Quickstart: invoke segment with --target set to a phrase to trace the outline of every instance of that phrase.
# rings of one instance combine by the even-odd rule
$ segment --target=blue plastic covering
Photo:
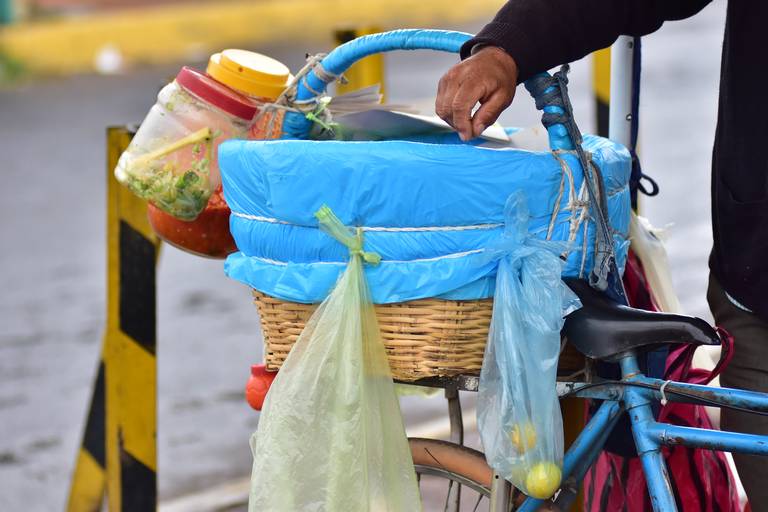
[[[327,203],[346,225],[365,227],[366,249],[382,255],[381,265],[365,269],[376,304],[432,297],[475,299],[493,296],[496,267],[482,252],[503,230],[505,201],[513,191],[524,190],[531,214],[529,231],[538,238],[546,239],[554,209],[559,210],[551,229],[551,240],[568,240],[576,223],[573,210],[568,209],[571,186],[554,154],[513,149],[495,149],[457,143],[445,137],[437,144],[407,141],[354,142],[282,140],[278,141],[228,141],[218,148],[226,201],[232,210],[231,230],[240,251],[228,257],[225,268],[228,275],[272,296],[295,302],[317,303],[326,297],[349,258],[344,249],[319,231],[312,212]],[[619,263],[622,268],[626,257],[630,205],[628,185],[631,158],[625,148],[600,137],[585,136],[584,146],[603,173]],[[585,276],[591,270],[595,226],[586,220],[577,231],[565,264],[564,276]],[[583,180],[576,155],[566,152],[559,153],[573,173],[575,194],[579,193]]]

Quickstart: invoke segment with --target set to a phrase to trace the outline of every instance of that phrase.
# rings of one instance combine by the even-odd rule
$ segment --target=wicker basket
[[[375,305],[383,341],[388,355],[393,377],[402,381],[413,381],[424,378],[476,374],[480,372],[492,314],[492,299],[463,301],[432,299],[424,299],[409,302]],[[254,290],[254,301],[259,311],[265,344],[265,359],[268,370],[278,370],[296,341],[316,306],[285,301],[271,297]],[[560,358],[559,371],[560,375],[576,373],[585,367],[584,357],[567,345]]]

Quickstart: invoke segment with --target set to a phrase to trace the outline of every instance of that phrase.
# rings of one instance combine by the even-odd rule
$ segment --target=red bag
[[[740,512],[740,507],[735,482],[724,454],[713,450],[677,446],[662,448],[678,508],[682,512]],[[584,484],[584,512],[648,512],[652,511],[641,463],[638,457],[624,457],[603,451],[585,477]],[[695,346],[683,346],[670,351],[666,361],[665,379],[705,385],[718,375],[729,362],[733,354],[733,339],[721,330],[723,343],[721,359],[712,371],[691,367]],[[649,293],[642,266],[637,258],[630,252],[624,278],[625,287],[631,306],[653,311],[657,310]],[[677,425],[711,429],[712,425],[703,406],[669,402],[661,408],[658,421]]]

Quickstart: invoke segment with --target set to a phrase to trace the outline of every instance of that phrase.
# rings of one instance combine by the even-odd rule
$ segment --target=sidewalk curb
[[[204,57],[213,51],[236,45],[252,48],[262,44],[293,40],[329,42],[333,29],[373,24],[388,28],[452,26],[489,17],[503,4],[502,0],[421,0],[417,3],[410,0],[232,0],[234,1],[159,6],[12,25],[0,29],[0,52],[20,62],[31,72],[43,74],[67,74],[97,70],[97,60],[106,53],[126,64],[155,64]]]

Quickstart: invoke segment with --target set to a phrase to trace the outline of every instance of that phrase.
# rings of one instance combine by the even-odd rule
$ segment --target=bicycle
[[[566,510],[576,497],[580,482],[597,457],[613,428],[624,413],[630,414],[633,437],[643,466],[653,507],[656,512],[669,512],[677,510],[661,451],[661,447],[679,445],[768,456],[768,437],[679,426],[656,422],[651,407],[653,401],[670,401],[719,407],[727,407],[768,415],[768,394],[668,381],[647,377],[639,370],[637,351],[664,344],[721,345],[721,334],[701,319],[679,315],[643,311],[616,304],[591,288],[584,281],[568,281],[581,300],[584,307],[567,317],[563,334],[569,342],[590,359],[620,363],[622,380],[589,382],[558,382],[558,396],[604,400],[565,455],[562,489],[549,503],[557,510]],[[441,476],[480,495],[475,507],[476,511],[484,498],[488,498],[490,511],[536,511],[546,502],[531,498],[523,499],[513,492],[510,485],[493,472],[480,452],[450,442],[410,439],[417,474]],[[458,390],[477,391],[478,377],[459,377],[419,381],[418,385],[444,387],[447,391],[452,437],[460,438],[462,430]],[[458,511],[462,493],[450,484],[445,510]]]
[[[643,311],[619,305],[581,280],[567,280],[568,284],[581,300],[583,307],[567,317],[563,333],[568,342],[589,360],[619,363],[622,379],[591,382],[566,381],[557,383],[558,396],[598,400],[602,403],[564,456],[561,488],[552,499],[545,501],[524,497],[488,466],[482,453],[462,445],[463,431],[459,391],[478,391],[478,376],[423,379],[409,384],[445,388],[448,401],[452,440],[409,439],[419,483],[423,476],[433,476],[450,481],[443,510],[457,512],[462,508],[462,489],[466,488],[478,495],[473,510],[477,510],[486,497],[491,512],[521,511],[530,512],[547,505],[563,511],[576,499],[580,482],[601,451],[611,432],[624,413],[628,413],[635,444],[642,463],[654,512],[672,512],[677,510],[661,450],[663,446],[679,445],[768,456],[768,437],[679,426],[656,422],[651,405],[653,401],[669,401],[733,408],[758,414],[768,414],[768,394],[663,380],[645,376],[639,368],[637,354],[642,350],[665,344],[721,345],[721,334],[703,320],[686,316]],[[346,44],[328,55],[299,82],[295,100],[297,104],[308,103],[354,62],[371,54],[400,49],[427,49],[456,52],[470,36],[462,33],[425,30],[405,30],[363,37]],[[569,102],[564,91],[556,102],[550,102],[554,87],[546,73],[544,82],[526,85],[537,100],[537,108],[543,112],[553,151],[564,149],[578,152],[581,166],[590,175],[591,167],[579,145],[580,136],[572,122]],[[288,137],[305,138],[312,123],[301,112],[287,112],[283,128]],[[611,244],[605,218],[598,218],[597,235],[603,244]],[[600,262],[604,269],[616,270],[615,262],[607,259]],[[590,190],[590,199],[600,197]],[[598,206],[595,216],[602,217]]]

